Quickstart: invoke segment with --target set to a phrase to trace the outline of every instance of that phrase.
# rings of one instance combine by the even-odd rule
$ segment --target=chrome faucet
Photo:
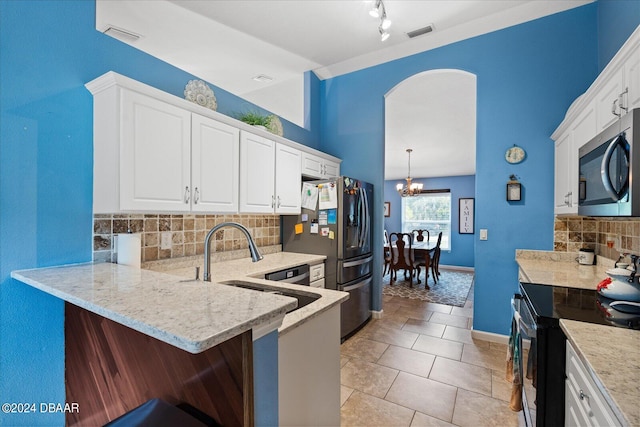
[[[205,239],[204,248],[204,265],[203,280],[211,282],[210,265],[210,253],[211,239],[216,231],[224,227],[235,227],[242,231],[247,239],[250,253],[252,261],[255,262],[262,260],[263,258],[247,228],[238,223],[232,222],[224,222],[213,227],[208,233]]]

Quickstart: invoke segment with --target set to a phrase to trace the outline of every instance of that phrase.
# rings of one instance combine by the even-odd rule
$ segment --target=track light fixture
[[[375,0],[369,13],[372,17],[380,19],[379,28],[379,32],[381,37],[381,41],[384,41],[388,39],[390,35],[387,31],[391,25],[391,20],[387,18],[386,10],[384,4],[382,0]]]

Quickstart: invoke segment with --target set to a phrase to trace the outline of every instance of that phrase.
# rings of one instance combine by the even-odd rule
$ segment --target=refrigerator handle
[[[370,225],[370,215],[368,201],[368,196],[365,188],[360,188],[363,202],[363,217],[362,221],[363,225],[361,247],[364,249],[367,239],[369,235]]]
[[[347,286],[340,290],[347,292],[352,291],[356,289],[361,288],[368,284],[373,280],[370,276],[369,278],[365,279],[365,280],[353,285]]]

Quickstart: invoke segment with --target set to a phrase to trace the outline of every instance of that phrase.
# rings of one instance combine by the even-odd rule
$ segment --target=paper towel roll
[[[133,234],[130,233],[126,234],[117,234],[117,263],[133,266],[139,268],[141,267],[141,238],[140,234]]]

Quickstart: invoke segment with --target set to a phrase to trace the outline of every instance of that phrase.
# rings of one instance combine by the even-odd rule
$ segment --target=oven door
[[[522,391],[522,403],[524,420],[527,427],[531,427],[536,426],[536,395],[537,373],[537,326],[531,311],[523,297],[516,294],[512,300],[512,309],[514,318],[518,324],[520,338],[516,344],[519,348],[518,351],[521,356],[518,364],[519,376],[523,384]]]

